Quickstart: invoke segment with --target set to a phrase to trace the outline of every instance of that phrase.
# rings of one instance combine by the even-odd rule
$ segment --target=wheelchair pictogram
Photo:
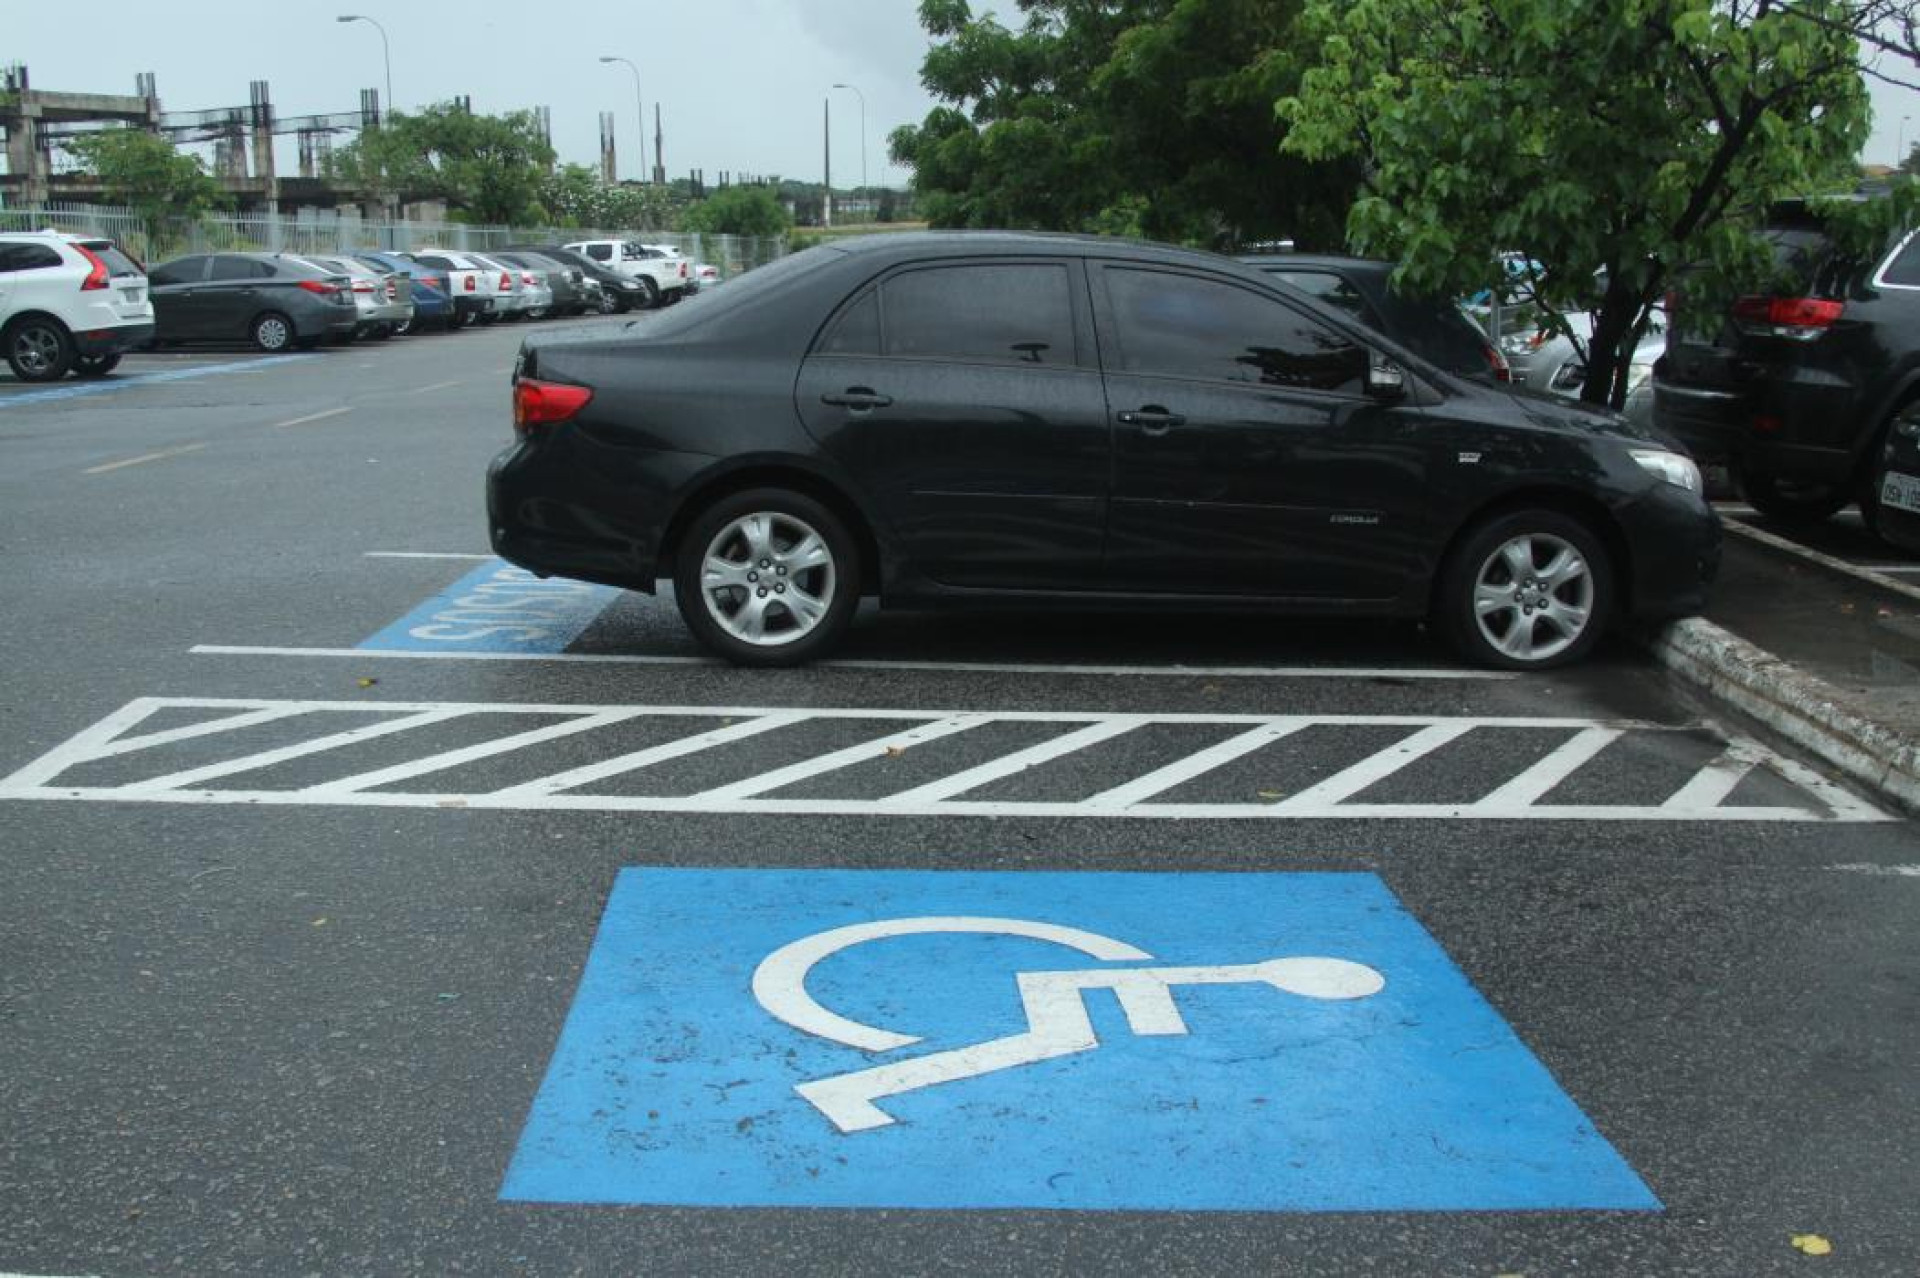
[[[1316,1000],[1356,1000],[1378,994],[1387,984],[1381,972],[1364,964],[1321,956],[1288,956],[1236,965],[1090,968],[1017,972],[1014,984],[1028,1024],[1024,1032],[802,1083],[795,1089],[844,1134],[891,1126],[896,1120],[875,1102],[914,1091],[1098,1049],[1101,1044],[1084,1000],[1087,991],[1105,989],[1113,993],[1133,1034],[1145,1037],[1183,1036],[1190,1033],[1173,992],[1182,987],[1263,983],[1278,992]],[[1022,919],[962,916],[895,918],[831,929],[781,947],[760,963],[751,982],[756,1001],[774,1017],[807,1034],[871,1052],[891,1052],[922,1042],[919,1037],[855,1022],[819,1004],[806,989],[807,974],[821,961],[851,947],[896,937],[945,933],[1013,936],[1053,943],[1104,963],[1151,961],[1154,956],[1128,943],[1078,929]]]

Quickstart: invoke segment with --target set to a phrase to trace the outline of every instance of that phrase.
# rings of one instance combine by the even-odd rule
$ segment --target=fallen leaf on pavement
[[[357,681],[360,688],[369,688],[375,686],[378,682],[377,678],[367,677],[362,677]]]
[[[1790,1245],[1806,1254],[1816,1256],[1829,1255],[1833,1250],[1832,1243],[1820,1234],[1793,1234]]]
[[[328,919],[325,917],[320,917],[313,921],[312,926],[317,927],[323,926],[328,923]]]
[[[1285,797],[1283,792],[1272,790],[1261,790],[1256,793],[1260,799],[1275,800]]]
[[[890,758],[897,758],[903,756],[906,751],[904,747],[896,746],[890,746],[885,749],[886,756]]]

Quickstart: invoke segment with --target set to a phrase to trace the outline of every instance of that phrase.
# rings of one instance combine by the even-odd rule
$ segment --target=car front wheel
[[[1499,516],[1476,527],[1456,547],[1443,570],[1435,606],[1438,626],[1461,655],[1476,664],[1510,670],[1541,670],[1565,665],[1583,658],[1600,639],[1614,608],[1614,574],[1607,550],[1583,523],[1553,511],[1530,509]]]
[[[859,564],[854,540],[839,518],[822,504],[802,494],[782,489],[755,489],[722,498],[700,514],[683,535],[675,569],[676,599],[685,622],[702,643],[735,664],[751,666],[793,666],[817,657],[833,646],[850,621],[859,601]]]

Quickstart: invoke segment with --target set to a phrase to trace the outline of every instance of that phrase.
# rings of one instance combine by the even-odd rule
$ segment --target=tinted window
[[[883,286],[884,351],[890,356],[1069,366],[1075,361],[1074,328],[1068,272],[1058,264],[954,266],[911,271],[888,279]]]
[[[61,266],[63,262],[61,255],[55,249],[43,244],[16,243],[12,244],[0,244],[0,271],[9,273],[42,269]]]
[[[112,277],[141,276],[145,274],[141,265],[110,242],[102,240],[84,241],[86,248],[100,258],[107,267]]]
[[[268,264],[251,259],[235,257],[215,257],[210,277],[214,281],[227,281],[272,278],[274,271]]]
[[[447,258],[431,255],[421,255],[415,259],[425,265],[445,270],[456,269]]]
[[[1885,269],[1881,277],[1884,284],[1908,287],[1920,287],[1920,233],[1908,238]]]
[[[1360,292],[1345,278],[1331,272],[1294,270],[1270,272],[1285,282],[1353,316],[1364,323],[1378,326],[1378,319]]]
[[[1369,359],[1367,350],[1350,339],[1279,302],[1225,282],[1134,269],[1108,269],[1105,274],[1117,324],[1121,368],[1134,373],[1357,393],[1363,383]]]
[[[203,278],[207,259],[203,256],[189,256],[157,267],[150,275],[150,283],[156,286],[197,282]]]
[[[836,321],[820,344],[819,353],[826,354],[875,356],[880,353],[880,333],[878,295],[876,291],[869,291]]]
[[[597,261],[610,261],[613,255],[612,246],[604,244],[588,244],[585,249],[588,256]]]

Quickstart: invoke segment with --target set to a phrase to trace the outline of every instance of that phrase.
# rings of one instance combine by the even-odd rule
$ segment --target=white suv
[[[605,267],[635,280],[643,286],[645,307],[656,306],[686,284],[677,263],[669,259],[664,251],[631,241],[617,240],[591,240],[565,244],[563,248],[582,254]]]
[[[0,232],[0,345],[15,375],[24,382],[56,381],[72,370],[83,376],[103,376],[117,366],[124,351],[153,337],[154,317],[145,270],[108,240],[41,230],[37,232]]]

